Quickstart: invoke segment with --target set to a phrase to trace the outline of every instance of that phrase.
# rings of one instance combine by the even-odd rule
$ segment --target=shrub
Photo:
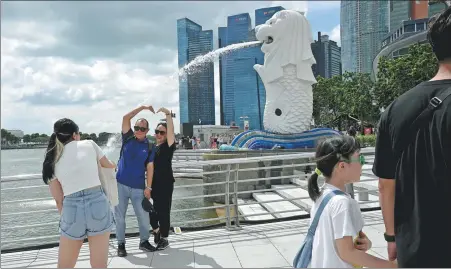
[[[360,143],[362,147],[375,147],[376,141],[376,135],[372,134],[374,135],[359,135],[356,137],[359,142]]]

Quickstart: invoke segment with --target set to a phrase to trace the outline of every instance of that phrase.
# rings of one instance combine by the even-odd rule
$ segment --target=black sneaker
[[[157,249],[149,243],[150,242],[146,240],[146,241],[141,242],[139,246],[139,249],[147,252],[153,252]]]
[[[118,257],[126,257],[127,255],[127,253],[125,247],[125,243],[121,243],[118,245],[117,252]]]
[[[153,232],[152,232],[154,236],[154,243],[157,244],[159,243],[157,242],[159,242],[161,238],[161,234],[159,230],[157,233]]]
[[[169,243],[167,239],[165,238],[161,238],[157,245],[156,249],[159,250],[163,250],[167,248],[168,246],[169,248]]]

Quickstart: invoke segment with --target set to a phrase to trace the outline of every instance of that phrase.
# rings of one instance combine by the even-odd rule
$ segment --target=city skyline
[[[220,75],[221,117],[221,124],[226,125],[230,125],[234,123],[239,126],[244,126],[244,117],[249,123],[249,129],[263,129],[263,115],[266,98],[266,94],[264,85],[257,73],[252,67],[256,64],[263,64],[264,60],[264,55],[261,49],[261,45],[249,48],[241,49],[224,56],[220,57]],[[228,16],[227,23],[227,27],[218,27],[219,39],[219,46],[224,47],[236,43],[240,43],[244,41],[255,41],[255,27],[266,22],[269,19],[278,11],[284,9],[281,5],[274,7],[255,9],[255,22],[253,25],[249,13],[245,13]]]
[[[162,106],[172,110],[176,115],[174,128],[179,129],[179,107],[178,81],[169,78],[178,70],[176,20],[185,17],[192,18],[205,29],[213,29],[213,49],[218,48],[217,28],[226,25],[227,15],[249,12],[253,22],[255,9],[281,5],[288,9],[296,8],[305,11],[314,32],[320,31],[339,38],[339,2],[334,1],[296,2],[267,2],[263,1],[237,2],[221,2],[221,8],[214,2],[110,2],[32,2],[8,1],[2,3],[2,110],[1,117],[3,129],[21,129],[27,133],[51,133],[53,124],[58,118],[69,117],[79,124],[81,132],[119,132],[122,116],[141,103],[153,105],[157,109]],[[219,63],[215,61],[215,100],[216,124],[219,124]],[[149,111],[144,111],[138,116],[147,118],[152,129],[159,121],[162,115],[154,115]]]
[[[340,13],[341,37],[341,46],[342,72],[352,72],[371,73],[373,60],[380,50],[382,40],[389,31],[389,0],[371,1],[364,1],[358,0],[356,1],[341,1]]]
[[[193,74],[189,74],[185,77],[179,77],[179,111],[180,123],[190,123],[197,124],[199,121],[205,124],[215,124],[214,68],[214,63],[205,63],[201,70]],[[177,20],[178,57],[178,67],[181,68],[193,60],[198,56],[203,55],[209,52],[213,51],[213,30],[202,30],[202,26],[187,18]]]

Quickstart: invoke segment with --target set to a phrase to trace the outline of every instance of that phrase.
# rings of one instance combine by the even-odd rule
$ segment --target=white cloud
[[[341,40],[340,35],[341,37],[340,30],[340,25],[336,25],[330,32],[324,33],[328,35],[329,35],[329,39],[337,42],[338,46],[341,46]]]
[[[169,77],[177,71],[177,40],[176,19],[187,17],[202,25],[204,29],[212,29],[214,33],[214,43],[217,47],[217,27],[226,25],[227,16],[248,11],[253,18],[255,9],[277,5],[290,9],[304,10],[329,9],[335,2],[279,1],[242,1],[221,2],[220,8],[217,2],[156,2],[151,1],[125,2],[76,2],[70,1],[30,2],[11,1],[2,3],[1,48],[1,76],[2,82],[1,101],[2,111],[1,116],[2,128],[23,130],[27,132],[51,133],[54,121],[63,117],[73,118],[79,125],[82,132],[119,132],[121,117],[139,104],[146,103],[157,107],[164,106],[176,112],[175,129],[179,130],[178,82]],[[219,69],[215,62],[215,91],[216,123],[220,124],[219,93]],[[151,125],[156,125],[162,116],[144,112],[139,115],[148,118]]]

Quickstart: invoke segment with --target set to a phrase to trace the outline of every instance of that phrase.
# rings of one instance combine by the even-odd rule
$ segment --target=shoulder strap
[[[316,231],[317,226],[321,215],[324,209],[332,197],[336,195],[346,195],[345,193],[339,190],[334,190],[325,196],[322,201],[317,210],[311,225],[310,226],[308,230],[308,234],[309,234],[312,236],[314,236]]]
[[[428,105],[412,123],[410,126],[408,133],[410,133],[410,138],[405,140],[405,143],[401,149],[401,153],[407,148],[410,143],[412,143],[416,136],[418,130],[422,129],[427,122],[429,122],[430,118],[433,114],[436,109],[442,104],[445,99],[451,95],[451,87],[449,87],[446,89],[437,96],[431,99]]]
[[[119,158],[120,159],[122,155],[124,146],[126,143],[133,139],[135,139],[135,138],[134,134],[133,136],[131,136],[125,139],[122,144],[121,147]]]

